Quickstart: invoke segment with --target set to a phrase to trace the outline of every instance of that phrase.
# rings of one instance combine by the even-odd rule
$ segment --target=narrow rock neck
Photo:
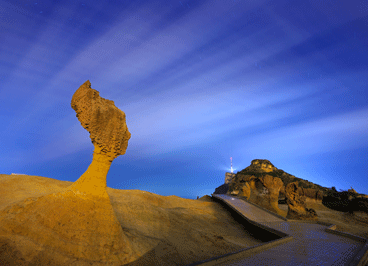
[[[108,195],[106,189],[106,177],[112,162],[111,158],[107,156],[96,152],[96,149],[93,154],[93,159],[91,163],[88,168],[82,176],[69,187],[69,189],[75,192],[99,197],[108,198]]]

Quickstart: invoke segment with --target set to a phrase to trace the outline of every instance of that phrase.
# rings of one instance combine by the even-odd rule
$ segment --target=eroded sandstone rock
[[[249,171],[262,172],[271,172],[277,169],[269,160],[261,159],[255,159],[251,161],[251,165],[248,167]]]
[[[259,205],[271,211],[281,215],[282,211],[278,207],[279,191],[283,184],[280,178],[274,177],[269,175],[265,175],[265,176],[253,178],[249,181],[250,193],[249,201]]]
[[[239,191],[238,196],[242,197],[246,197],[244,198],[249,199],[251,194],[251,190],[250,186],[248,182],[246,182],[242,188],[241,186],[240,193]]]
[[[106,185],[106,176],[112,162],[117,156],[125,154],[131,134],[128,130],[126,123],[125,113],[115,106],[114,102],[103,98],[99,96],[99,92],[91,88],[91,84],[88,79],[74,94],[72,98],[71,105],[75,112],[82,126],[90,133],[90,137],[94,146],[93,159],[91,164],[87,170],[69,189],[77,193],[84,193],[107,198]]]
[[[310,188],[303,188],[305,196],[311,199],[315,200],[322,201],[323,197],[323,192],[321,190]]]
[[[283,184],[280,178],[271,176],[266,174],[263,176],[258,177],[254,176],[240,175],[237,177],[241,179],[236,183],[231,183],[232,188],[227,192],[233,193],[239,191],[235,194],[238,196],[244,197],[251,202],[261,206],[269,210],[278,214],[282,215],[282,211],[278,207],[278,201],[280,188],[284,185]],[[236,191],[233,186],[236,184],[238,184],[241,183],[241,184]]]
[[[317,215],[315,211],[316,210],[306,208],[306,198],[304,193],[304,189],[300,187],[298,187],[297,182],[293,182],[291,183],[290,183],[286,186],[285,191],[286,202],[288,206],[288,210],[287,217],[285,218],[299,220],[297,219],[315,220],[317,219]]]
[[[30,242],[26,245],[35,245],[34,254],[28,254],[29,257],[42,256],[47,251],[50,256],[52,250],[53,265],[63,265],[61,262],[68,258],[75,261],[82,260],[88,260],[93,264],[97,262],[112,265],[121,265],[131,262],[139,257],[144,243],[134,242],[124,233],[112,207],[106,188],[106,176],[110,167],[112,160],[126,151],[130,134],[127,127],[124,113],[116,107],[113,102],[100,97],[98,91],[92,89],[90,82],[86,81],[74,94],[71,105],[76,112],[77,116],[83,127],[89,131],[92,142],[95,146],[92,162],[84,174],[75,182],[63,191],[39,197],[29,198],[2,211],[0,218],[0,233],[11,235]]]

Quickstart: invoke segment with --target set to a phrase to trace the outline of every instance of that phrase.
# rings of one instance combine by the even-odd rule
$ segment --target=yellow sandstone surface
[[[74,182],[56,180],[44,177],[21,175],[0,175],[0,236],[0,262],[11,265],[156,265],[185,265],[262,243],[254,238],[217,203],[212,202],[208,196],[195,200],[184,199],[176,196],[163,196],[140,190],[120,190],[106,187],[110,201],[103,201],[71,194],[65,190]]]
[[[120,155],[125,154],[131,135],[126,125],[125,114],[115,106],[114,102],[100,97],[99,92],[91,88],[90,82],[86,81],[73,95],[71,104],[82,126],[89,132],[94,148],[92,162],[84,174],[75,183],[33,176],[19,175],[1,175],[0,181],[0,265],[147,265],[182,265],[224,254],[259,243],[259,241],[249,236],[230,216],[223,208],[205,198],[199,201],[184,199],[175,196],[165,197],[138,190],[115,190],[106,187],[106,178],[112,161]]]

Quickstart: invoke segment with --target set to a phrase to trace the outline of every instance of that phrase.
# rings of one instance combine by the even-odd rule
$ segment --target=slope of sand
[[[126,238],[125,242],[138,258],[125,265],[184,265],[235,251],[261,243],[261,241],[254,238],[238,223],[231,216],[221,205],[212,201],[207,195],[199,200],[184,199],[176,196],[162,196],[149,192],[137,190],[122,190],[107,188],[113,210]],[[19,226],[33,232],[17,233],[17,226],[10,223],[12,217],[23,217],[14,215],[23,212],[25,216],[33,209],[29,206],[37,206],[37,212],[36,216],[47,224],[53,225],[59,221],[46,221],[47,217],[42,217],[42,205],[33,203],[54,204],[57,200],[61,212],[63,198],[54,199],[50,194],[62,192],[73,183],[44,177],[21,175],[0,175],[0,218],[3,222],[0,226],[0,264],[5,265],[116,265],[93,257],[93,253],[87,256],[79,256],[77,248],[72,247],[74,243],[68,243],[68,248],[63,247],[62,232],[55,234],[52,230],[53,226],[42,227],[32,220],[16,221]],[[35,234],[40,235],[40,241],[33,241]],[[98,228],[96,224],[96,235],[102,235]],[[68,252],[61,252],[56,247],[61,247]],[[90,239],[95,241],[100,243],[100,239]],[[75,223],[81,218],[75,217]],[[96,217],[100,214],[94,210]],[[64,224],[69,221],[60,221]],[[59,241],[51,244],[50,241]],[[82,206],[84,201],[79,201]],[[33,239],[26,236],[32,235]],[[83,210],[78,211],[83,214]]]
[[[368,215],[362,212],[357,212],[352,215],[342,212],[333,210],[328,208],[321,203],[323,202],[306,198],[306,207],[314,209],[317,213],[318,217],[318,221],[324,222],[331,223],[336,225],[336,230],[339,231],[348,233],[356,235],[368,239]],[[279,204],[279,208],[287,212],[288,208],[287,204]]]

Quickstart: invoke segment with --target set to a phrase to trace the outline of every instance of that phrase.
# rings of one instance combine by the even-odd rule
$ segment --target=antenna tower
[[[233,173],[232,161],[232,157],[230,157],[231,161],[231,173]]]

